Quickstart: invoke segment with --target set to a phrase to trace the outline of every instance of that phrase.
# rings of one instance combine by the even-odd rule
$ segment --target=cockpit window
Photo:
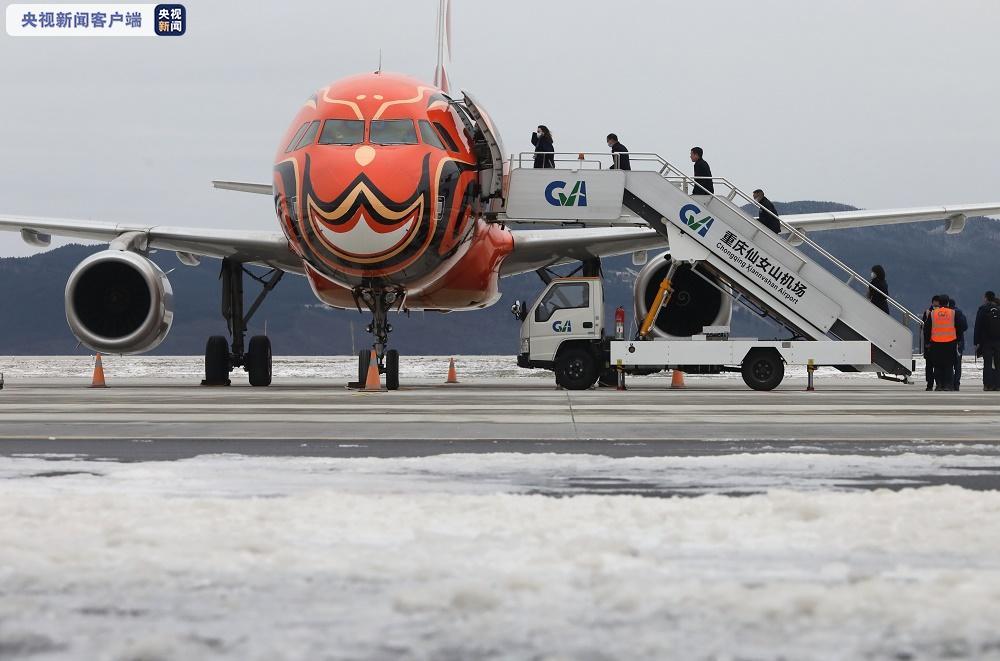
[[[292,138],[288,144],[285,151],[287,153],[292,151],[295,147],[298,141],[309,125],[309,121],[301,125]]]
[[[419,126],[421,141],[425,144],[444,150],[444,146],[428,120],[419,120],[418,124]]]
[[[437,129],[441,138],[447,145],[450,152],[458,152],[457,146],[446,128],[439,122],[434,122],[434,125]]]
[[[417,144],[416,131],[412,120],[372,120],[370,130],[370,139],[372,143],[384,145]]]
[[[294,149],[298,149],[307,145],[311,144],[314,140],[318,131],[320,122],[318,120],[311,122],[306,130],[302,135],[295,145]]]
[[[329,119],[325,121],[318,143],[324,145],[334,144],[335,145],[352,145],[361,143],[364,139],[364,122],[361,120],[351,120]]]

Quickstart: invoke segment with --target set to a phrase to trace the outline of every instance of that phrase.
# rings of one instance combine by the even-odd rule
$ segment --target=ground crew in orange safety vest
[[[927,317],[924,327],[924,337],[927,359],[930,365],[936,391],[948,391],[953,390],[953,373],[954,357],[957,350],[958,330],[956,326],[956,317],[955,310],[947,307],[941,297],[935,297],[932,301],[932,307]]]

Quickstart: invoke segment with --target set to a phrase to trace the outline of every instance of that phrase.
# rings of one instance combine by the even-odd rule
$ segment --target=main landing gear
[[[362,303],[372,312],[373,318],[366,330],[374,336],[373,347],[379,373],[385,375],[385,385],[388,390],[397,390],[399,386],[399,354],[397,350],[387,348],[389,334],[393,328],[388,322],[388,311],[394,307],[401,308],[404,297],[404,291],[398,288],[380,289],[363,288],[359,287],[352,292],[360,312]],[[359,356],[358,382],[348,385],[361,388],[365,385],[371,358],[371,350],[361,350]]]
[[[269,386],[272,379],[272,356],[270,340],[266,335],[251,336],[248,346],[244,342],[249,320],[269,293],[277,284],[285,273],[281,270],[274,269],[260,278],[245,268],[244,264],[227,258],[222,263],[220,278],[222,282],[222,315],[226,319],[231,341],[231,346],[225,336],[213,336],[208,339],[205,351],[205,378],[201,385],[230,385],[229,373],[235,368],[242,367],[248,373],[250,386]],[[243,279],[244,273],[262,284],[262,290],[248,310],[244,314]]]

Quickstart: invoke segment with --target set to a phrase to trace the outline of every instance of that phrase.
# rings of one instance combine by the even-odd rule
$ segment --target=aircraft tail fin
[[[451,25],[450,0],[439,0],[439,7],[437,21],[437,63],[434,78],[434,84],[448,94],[450,83],[447,72],[446,67],[450,60]]]

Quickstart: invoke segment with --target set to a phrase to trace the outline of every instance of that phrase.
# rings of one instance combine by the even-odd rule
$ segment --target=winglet
[[[269,195],[273,195],[273,186],[270,184],[261,184],[241,182],[212,180],[212,183],[215,188],[250,193]]]

